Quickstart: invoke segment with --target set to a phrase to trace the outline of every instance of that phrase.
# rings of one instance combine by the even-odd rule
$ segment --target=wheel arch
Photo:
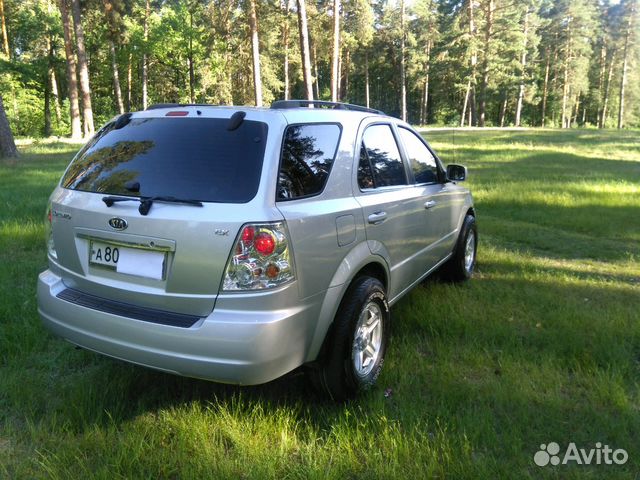
[[[306,361],[310,362],[315,361],[326,346],[326,340],[329,336],[333,322],[340,305],[353,282],[358,277],[365,275],[378,279],[388,292],[390,275],[388,265],[385,259],[379,255],[372,254],[366,241],[352,249],[342,261],[335,274],[325,295],[318,318],[315,331],[308,350]]]

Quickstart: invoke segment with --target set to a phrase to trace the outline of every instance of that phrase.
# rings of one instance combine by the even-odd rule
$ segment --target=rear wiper
[[[204,205],[201,201],[188,199],[182,199],[171,196],[136,197],[128,197],[106,196],[101,199],[106,205],[107,207],[111,207],[115,202],[134,201],[140,201],[140,205],[138,209],[141,215],[147,215],[154,201],[169,203],[173,203],[191,205],[201,207]]]

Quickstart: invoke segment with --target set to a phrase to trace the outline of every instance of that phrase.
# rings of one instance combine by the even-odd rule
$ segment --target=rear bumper
[[[77,345],[115,358],[171,373],[221,382],[248,385],[264,383],[279,377],[304,363],[315,328],[324,294],[320,294],[300,302],[295,283],[274,292],[255,295],[219,297],[213,312],[189,328],[161,325],[88,308],[57,297],[58,293],[66,289],[61,277],[48,270],[40,274],[38,281],[38,310],[43,322],[51,331]]]

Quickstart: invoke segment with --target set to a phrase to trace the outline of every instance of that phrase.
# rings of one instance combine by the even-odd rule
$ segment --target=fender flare
[[[335,273],[325,294],[320,310],[311,342],[309,346],[305,361],[311,362],[317,359],[342,300],[353,280],[367,265],[374,264],[383,269],[385,277],[383,281],[388,287],[389,277],[389,268],[387,259],[379,253],[386,253],[388,259],[388,252],[379,242],[370,242],[364,241],[353,247],[344,258]],[[375,243],[379,245],[375,254],[371,247],[371,243]]]

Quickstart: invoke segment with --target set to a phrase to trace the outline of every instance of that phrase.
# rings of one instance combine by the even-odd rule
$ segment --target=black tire
[[[343,401],[355,397],[359,392],[368,390],[374,386],[382,368],[390,333],[389,309],[384,288],[380,281],[371,277],[363,276],[355,279],[347,291],[340,305],[322,352],[314,368],[308,371],[312,385],[321,393],[336,401]],[[363,333],[372,327],[368,340],[364,340]],[[363,360],[374,349],[376,354]],[[374,320],[375,314],[379,316],[378,323]],[[358,357],[362,368],[357,367]],[[360,335],[356,343],[356,335],[359,331]],[[379,342],[378,349],[372,347]],[[366,345],[368,349],[362,349]]]
[[[471,215],[466,215],[451,258],[443,265],[442,271],[442,275],[445,280],[456,282],[464,282],[471,278],[476,264],[476,258],[478,238],[475,217]],[[466,254],[470,235],[473,235],[472,258],[469,266],[468,259]]]

